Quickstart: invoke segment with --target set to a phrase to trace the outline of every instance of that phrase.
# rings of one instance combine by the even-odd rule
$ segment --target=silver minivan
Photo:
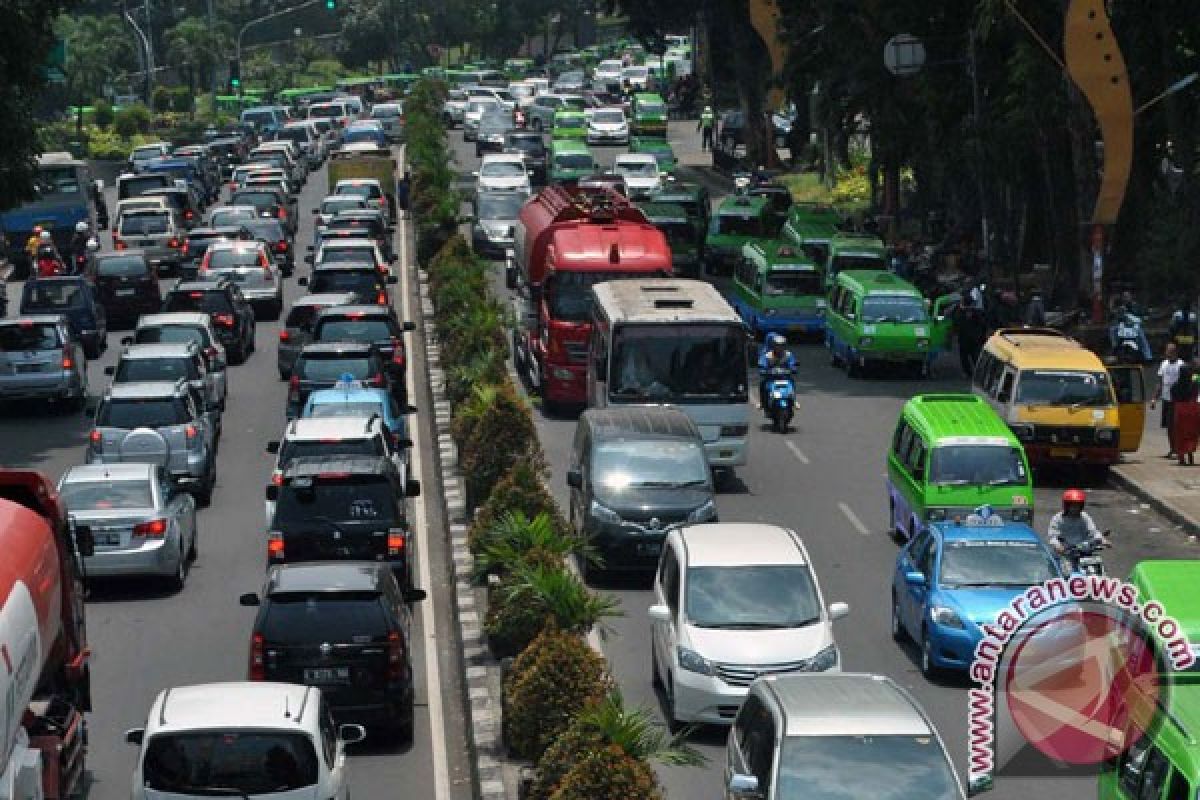
[[[214,432],[214,442],[219,441],[221,430],[221,410],[224,405],[224,398],[219,394],[223,381],[218,383],[216,376],[209,372],[203,351],[197,342],[128,345],[122,352],[116,365],[105,368],[105,374],[113,378],[112,383],[117,384],[142,382],[186,380],[199,398],[203,413]]]
[[[275,266],[273,256],[267,252],[265,245],[259,241],[238,241],[234,242],[216,242],[210,246],[199,268],[198,275],[201,280],[215,279],[224,276],[234,281],[255,310],[256,316],[273,320],[278,318],[282,311],[283,303],[282,274]]]
[[[769,674],[755,680],[728,734],[725,785],[725,800],[766,800],[801,797],[921,798],[925,800],[964,800],[965,794],[939,735],[924,710],[909,693],[885,675],[827,673]]]
[[[172,212],[155,209],[140,209],[125,213],[119,218],[114,238],[115,249],[137,248],[143,250],[147,261],[154,266],[167,266],[178,269],[181,259],[181,248],[186,235],[178,226],[175,216]]]
[[[85,355],[79,342],[72,338],[66,318],[60,315],[31,315],[14,319],[0,320],[0,400],[36,398],[64,401],[78,410],[85,405],[88,391]]]

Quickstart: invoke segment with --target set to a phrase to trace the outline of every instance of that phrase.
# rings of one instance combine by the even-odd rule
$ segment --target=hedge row
[[[646,712],[626,709],[603,659],[584,640],[590,629],[619,612],[613,599],[591,592],[566,565],[567,558],[581,554],[580,544],[546,488],[547,468],[528,402],[507,375],[507,311],[490,292],[490,270],[456,231],[459,197],[453,186],[454,171],[440,115],[445,94],[442,84],[422,80],[406,102],[411,193],[419,262],[425,267],[434,311],[433,323],[447,377],[446,390],[451,409],[451,430],[466,483],[466,506],[473,511],[468,543],[475,557],[476,579],[491,578],[484,628],[496,657],[515,657],[503,683],[503,735],[511,754],[536,763],[536,776],[528,796],[548,800],[658,800],[661,796],[650,759],[691,764],[697,756],[668,742]]]

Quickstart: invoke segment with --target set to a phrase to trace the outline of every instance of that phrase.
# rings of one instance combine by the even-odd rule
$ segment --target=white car
[[[593,80],[597,82],[612,83],[621,83],[623,64],[620,59],[602,60],[598,63],[593,72]]]
[[[713,523],[682,527],[667,534],[653,586],[655,604],[648,611],[652,624],[652,680],[665,688],[667,719],[673,730],[681,723],[730,725],[754,679],[764,674],[840,671],[840,658],[833,636],[832,621],[849,613],[846,603],[833,603],[827,609],[807,551],[796,532],[772,525],[753,523]]]
[[[644,197],[660,189],[662,184],[662,175],[659,169],[658,163],[654,155],[647,153],[625,153],[617,156],[614,161],[613,172],[623,178],[627,186],[632,200]]]
[[[477,191],[482,192],[496,190],[522,190],[532,194],[531,179],[522,154],[488,154],[483,157],[479,170],[472,173],[477,179]]]
[[[329,195],[323,198],[319,206],[313,209],[316,225],[319,229],[325,226],[340,212],[353,209],[367,209],[367,202],[365,198],[357,195],[342,194],[338,195]]]
[[[509,83],[508,90],[509,94],[515,99],[516,107],[523,110],[527,109],[533,102],[537,94],[537,89],[531,82],[525,81]]]
[[[482,116],[487,113],[503,110],[503,106],[495,99],[491,97],[472,97],[467,100],[463,116],[464,141],[473,141],[477,135],[478,129]]]
[[[362,741],[367,733],[361,725],[335,723],[328,703],[319,688],[285,683],[241,681],[168,688],[159,693],[149,711],[144,728],[131,729],[124,734],[127,742],[141,748],[132,775],[131,800],[158,800],[162,798],[211,798],[215,795],[241,797],[270,795],[284,800],[349,800],[345,745]]]
[[[627,145],[629,141],[629,125],[623,110],[619,107],[589,109],[585,114],[587,118],[586,140],[589,145],[615,144],[622,145]]]
[[[621,74],[621,80],[622,84],[628,83],[632,89],[639,91],[647,91],[650,77],[648,66],[630,66],[622,69]]]
[[[334,237],[325,240],[315,247],[310,245],[308,249],[313,253],[305,257],[306,261],[315,267],[331,263],[348,263],[373,264],[381,274],[390,274],[390,265],[397,259],[386,257],[375,240],[367,238],[350,238]]]

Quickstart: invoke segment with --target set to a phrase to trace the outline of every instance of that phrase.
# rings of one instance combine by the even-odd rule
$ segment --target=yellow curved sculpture
[[[1065,17],[1064,53],[1067,72],[1089,102],[1100,127],[1104,146],[1103,175],[1091,223],[1098,225],[1115,225],[1126,191],[1131,169],[1133,150],[1134,116],[1132,97],[1126,65],[1106,12],[1104,0],[1071,0]]]

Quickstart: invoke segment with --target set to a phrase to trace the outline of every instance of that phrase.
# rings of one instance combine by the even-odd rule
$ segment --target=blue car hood
[[[933,604],[939,604],[954,609],[962,619],[968,620],[976,625],[990,624],[994,622],[1000,613],[1029,588],[1024,586],[1012,587],[980,587],[949,589],[941,589],[936,593]]]

